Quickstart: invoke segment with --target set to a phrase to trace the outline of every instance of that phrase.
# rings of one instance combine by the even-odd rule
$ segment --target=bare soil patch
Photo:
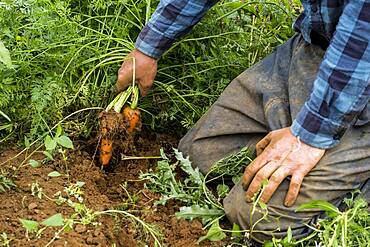
[[[127,148],[123,142],[121,147],[114,150],[115,154],[111,167],[107,170],[102,170],[96,157],[95,153],[97,141],[74,141],[75,149],[67,153],[67,160],[65,161],[59,156],[38,168],[34,168],[26,164],[19,169],[14,180],[16,188],[0,194],[0,233],[5,231],[11,240],[11,246],[45,246],[53,238],[55,233],[59,228],[49,227],[42,234],[40,238],[35,238],[34,234],[27,234],[18,219],[25,219],[34,220],[39,222],[57,213],[61,213],[65,219],[73,214],[75,210],[66,204],[58,205],[44,196],[40,199],[32,194],[31,188],[33,183],[37,183],[45,195],[52,198],[60,190],[63,194],[63,189],[70,184],[79,181],[84,182],[83,190],[84,204],[95,212],[110,209],[126,210],[147,223],[155,226],[163,235],[161,242],[166,246],[198,246],[197,242],[198,238],[206,233],[199,221],[195,220],[191,222],[181,219],[177,219],[174,215],[181,205],[173,200],[165,206],[155,205],[155,201],[161,196],[148,190],[144,186],[144,182],[139,180],[139,175],[154,168],[157,160],[151,159],[129,160],[121,160],[121,155],[141,157],[152,156],[158,156],[161,146],[168,154],[177,144],[177,139],[169,136],[143,132],[132,140],[135,148]],[[79,224],[74,226],[73,231],[61,234],[60,238],[54,241],[50,246],[115,246],[153,246],[153,239],[143,231],[142,227],[133,221],[121,216],[104,215],[98,218],[96,226]],[[8,172],[13,172],[23,160],[25,156],[23,155],[5,164],[1,169]],[[0,163],[16,155],[20,150],[10,149],[0,154]],[[200,246],[224,246],[219,242],[210,242],[206,241]],[[53,171],[58,171],[63,176],[53,177],[46,176]],[[40,160],[44,157],[40,152],[31,157],[36,160]]]

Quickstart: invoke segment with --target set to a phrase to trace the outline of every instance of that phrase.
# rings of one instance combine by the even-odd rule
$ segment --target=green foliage
[[[23,140],[25,133],[31,142],[41,134],[48,131],[48,126],[55,124],[69,114],[83,108],[94,106],[105,106],[115,97],[114,88],[117,71],[126,54],[133,49],[135,39],[158,3],[158,0],[152,1],[140,0],[134,1],[102,0],[86,1],[62,0],[18,0],[16,1],[4,1],[0,6],[0,32],[1,48],[0,77],[0,107],[12,120],[12,128],[18,130],[11,132],[14,140]],[[272,0],[268,2],[259,0],[251,2],[222,1],[211,10],[200,24],[195,27],[192,33],[176,44],[163,57],[160,62],[155,89],[139,105],[150,114],[144,114],[144,122],[159,130],[174,126],[186,129],[193,125],[215,100],[232,78],[259,60],[292,35],[291,25],[297,13],[298,4],[286,0],[282,1]],[[96,113],[85,111],[63,123],[64,129],[69,133],[88,136],[96,124]],[[0,132],[2,138],[10,133]]]
[[[13,181],[9,178],[7,178],[5,174],[0,174],[0,193],[2,193],[6,191],[7,190],[9,190],[16,187],[16,186]]]
[[[181,207],[179,213],[178,211],[175,215],[179,218],[183,218],[188,220],[192,220],[198,218],[202,219],[202,223],[205,224],[220,216],[224,215],[224,211],[219,209],[215,209],[215,208],[210,209],[206,206],[202,207],[198,205],[193,205],[189,207]]]
[[[58,177],[62,175],[57,171],[53,171],[49,173],[48,176],[51,177]]]
[[[239,151],[235,153],[233,153],[221,159],[213,164],[211,169],[213,175],[218,175],[218,177],[222,177],[226,176],[231,177],[234,184],[238,184],[237,183],[240,179],[246,166],[252,161],[253,156],[248,147],[244,147]]]
[[[42,164],[39,162],[35,160],[31,159],[30,159],[28,163],[29,163],[31,167],[36,168],[40,167]]]
[[[59,227],[64,226],[64,221],[63,216],[59,213],[58,213],[51,216],[40,223],[37,221],[25,219],[19,219],[22,225],[26,230],[26,234],[28,235],[30,233],[34,233],[36,238],[42,237],[41,236],[45,229],[49,227]]]
[[[161,198],[157,203],[162,205],[166,204],[168,200],[174,199],[183,202],[184,207],[180,208],[180,212],[176,213],[176,216],[179,217],[191,220],[197,218],[202,220],[204,224],[224,215],[223,209],[221,205],[209,190],[205,187],[205,178],[201,173],[198,168],[193,168],[188,158],[183,157],[182,153],[175,149],[174,151],[177,162],[171,165],[169,160],[162,151],[163,160],[157,162],[157,170],[154,172],[143,174],[139,177],[143,180],[147,180],[146,186],[151,190],[161,194]],[[176,172],[180,170],[188,175],[182,180],[177,178]]]
[[[8,139],[12,134],[14,130],[14,125],[11,120],[4,112],[0,110],[0,132],[1,130],[3,134],[4,132],[4,138],[1,137],[1,134],[0,137],[0,143],[1,143]],[[4,121],[5,118],[5,123]]]
[[[11,238],[10,240],[6,232],[2,232],[1,235],[0,246],[6,247],[10,247],[10,244],[12,240]]]
[[[341,212],[336,206],[324,201],[314,201],[301,205],[297,210],[317,209],[326,212],[326,217],[321,218],[313,227],[311,225],[312,233],[303,239],[295,240],[291,235],[289,235],[283,239],[277,239],[273,238],[272,241],[265,244],[266,247],[276,247],[280,246],[284,247],[299,246],[303,247],[308,246],[324,246],[328,247],[345,246],[367,246],[370,242],[370,233],[369,229],[370,225],[370,215],[368,209],[368,204],[365,199],[359,197],[354,199],[355,192],[352,197],[344,200],[347,207],[345,211]]]
[[[42,152],[46,158],[42,161],[44,162],[55,159],[53,157],[54,154],[58,153],[62,155],[64,161],[67,160],[66,151],[68,149],[74,149],[73,143],[69,137],[64,133],[62,128],[61,125],[58,125],[57,128],[55,135],[53,137],[49,134],[45,136],[44,141],[44,146],[46,150]],[[49,133],[51,134],[51,132],[49,129]],[[32,164],[36,165],[34,162]]]
[[[219,221],[217,219],[211,226],[206,235],[199,238],[198,243],[199,243],[205,240],[215,241],[219,241],[224,239],[225,237],[226,239],[226,235],[222,230],[219,225]]]
[[[41,222],[42,225],[47,226],[52,226],[56,227],[65,225],[64,224],[64,221],[63,216],[59,213],[57,214],[56,214],[52,216]]]
[[[335,217],[342,213],[338,210],[338,208],[333,205],[332,204],[325,201],[319,200],[313,200],[308,203],[300,205],[296,210],[297,212],[302,211],[306,209],[320,209],[326,212],[326,214],[330,217]]]
[[[23,219],[19,219],[23,227],[29,232],[37,232],[39,227],[39,223],[36,221]]]
[[[0,62],[4,64],[8,69],[12,68],[12,64],[9,51],[4,45],[2,41],[0,41]]]
[[[49,135],[46,136],[44,140],[44,144],[46,151],[50,152],[54,152],[56,149],[58,144],[61,148],[72,149],[74,148],[73,144],[71,140],[68,136],[64,135],[62,135],[62,130],[59,124],[58,126],[56,136],[52,137]]]

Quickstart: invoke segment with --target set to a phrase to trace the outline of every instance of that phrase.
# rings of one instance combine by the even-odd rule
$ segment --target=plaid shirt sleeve
[[[338,144],[345,131],[355,120],[358,115],[366,106],[370,98],[370,0],[350,0],[346,5],[337,25],[336,30],[318,72],[310,98],[306,102],[298,114],[291,127],[293,134],[299,137],[304,142],[315,147],[327,149]]]
[[[153,58],[158,58],[178,39],[190,31],[195,24],[197,24],[204,15],[213,5],[217,3],[217,0],[161,0],[157,8],[146,25],[141,32],[138,37],[135,44],[136,49]]]

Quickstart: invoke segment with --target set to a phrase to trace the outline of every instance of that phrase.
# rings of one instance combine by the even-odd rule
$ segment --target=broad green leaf
[[[51,172],[47,175],[50,177],[58,177],[62,175],[58,172],[56,171],[55,171]]]
[[[47,135],[44,141],[45,147],[47,151],[51,151],[55,149],[57,144],[55,140],[53,139],[52,138],[52,137],[48,135],[48,137]]]
[[[54,160],[54,159],[51,153],[47,151],[43,151],[43,154],[50,160]]]
[[[69,149],[73,149],[73,147],[74,149],[73,144],[69,137],[62,135],[64,136],[61,136],[57,138],[56,139],[57,143],[62,146]]]
[[[274,243],[270,240],[270,241],[264,243],[263,247],[274,247]]]
[[[62,132],[62,128],[60,124],[57,126],[56,137],[57,137],[61,136]]]
[[[23,219],[19,219],[22,224],[23,227],[26,228],[27,231],[32,232],[36,232],[38,230],[39,224],[37,221]]]
[[[2,41],[0,41],[0,62],[4,64],[6,67],[11,68],[12,68],[12,63],[9,50],[6,48]]]
[[[56,214],[50,217],[42,222],[41,223],[42,225],[49,226],[62,226],[64,225],[64,221],[63,216],[59,213],[57,214]]]
[[[198,205],[194,205],[190,207],[182,207],[180,208],[180,212],[175,213],[176,217],[181,218],[187,219],[188,220],[192,220],[196,218],[202,219],[203,224],[204,224],[224,214],[224,210],[214,209],[210,209],[206,207],[202,207]]]
[[[306,209],[319,209],[324,211],[332,217],[333,216],[335,216],[341,214],[340,210],[336,207],[330,203],[322,200],[311,200],[313,201],[300,205],[296,210],[296,212],[302,211]]]
[[[240,231],[240,227],[239,225],[234,223],[232,228],[232,232],[231,236],[237,239],[241,239],[242,237],[242,233]]]
[[[224,239],[226,236],[226,235],[222,230],[219,225],[219,221],[218,220],[213,223],[208,231],[206,236],[203,236],[198,239],[198,243],[199,243],[205,240],[215,241],[219,241]]]
[[[29,149],[30,147],[30,143],[27,137],[25,135],[24,139],[24,143],[26,148]]]
[[[30,166],[34,168],[37,168],[41,166],[41,163],[35,160],[31,159],[29,161]]]

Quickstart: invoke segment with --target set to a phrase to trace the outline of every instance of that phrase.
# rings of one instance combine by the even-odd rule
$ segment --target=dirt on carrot
[[[165,206],[155,205],[155,201],[159,199],[160,195],[150,191],[144,187],[144,182],[139,180],[139,175],[155,168],[157,161],[152,159],[136,160],[124,160],[117,158],[124,154],[131,157],[158,156],[161,147],[168,153],[177,145],[177,139],[170,136],[150,133],[145,131],[133,138],[135,148],[130,150],[116,142],[115,144],[117,156],[110,171],[102,171],[98,160],[94,158],[96,141],[74,141],[75,149],[66,153],[67,160],[57,156],[55,160],[36,168],[27,165],[20,168],[18,175],[14,180],[17,188],[4,193],[0,193],[0,233],[6,233],[8,238],[11,239],[10,246],[45,246],[53,237],[58,228],[50,227],[43,231],[39,238],[32,234],[27,234],[19,219],[35,220],[39,222],[57,213],[61,213],[65,219],[73,215],[73,209],[65,203],[59,205],[43,196],[38,198],[37,193],[33,195],[32,185],[36,183],[45,195],[54,198],[55,193],[62,191],[72,183],[84,182],[83,189],[84,204],[93,211],[100,211],[110,209],[119,209],[129,211],[142,220],[158,229],[162,234],[161,244],[166,247],[225,246],[220,242],[211,242],[207,241],[197,244],[198,238],[207,233],[202,228],[202,223],[196,220],[190,221],[175,218],[174,213],[178,211],[181,204],[170,200]],[[50,246],[106,246],[129,247],[154,246],[153,239],[134,221],[119,215],[103,215],[97,219],[97,225],[89,225],[76,224],[71,232],[61,234]],[[16,155],[19,151],[14,149],[0,153],[0,163]],[[20,157],[2,166],[3,170],[13,170],[25,157]],[[49,178],[48,174],[53,171],[58,171],[62,176]],[[43,155],[39,153],[32,158],[36,160],[42,159]]]
[[[141,127],[140,115],[140,111],[137,107],[139,98],[139,91],[138,86],[134,84],[125,90],[118,94],[102,113],[99,115],[100,136],[101,140],[100,147],[100,161],[103,166],[107,167],[113,154],[115,139],[118,135],[119,140],[124,140],[128,145],[129,147],[132,142],[132,135],[136,132],[140,131]],[[131,99],[130,104],[125,104],[130,97]]]
[[[103,166],[108,166],[110,161],[113,154],[113,148],[114,138],[118,135],[124,131],[125,127],[122,114],[116,112],[112,110],[108,111],[104,111],[100,113],[99,118],[100,132],[101,136],[100,151],[100,161]]]
[[[128,134],[135,132],[133,131],[138,131],[141,129],[140,114],[140,110],[136,108],[137,109],[133,109],[128,105],[124,107],[123,113],[125,124],[126,130]]]

